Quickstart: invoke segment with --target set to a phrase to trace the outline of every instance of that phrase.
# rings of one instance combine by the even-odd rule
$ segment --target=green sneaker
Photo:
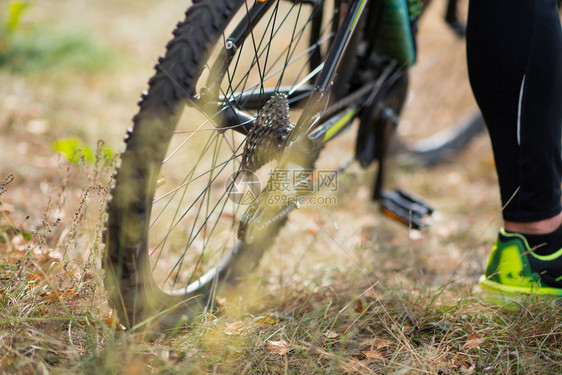
[[[539,255],[533,252],[524,236],[516,233],[509,233],[501,230],[489,257],[485,273],[479,280],[479,288],[495,303],[516,302],[530,295],[562,297],[562,248],[552,254],[546,255]]]

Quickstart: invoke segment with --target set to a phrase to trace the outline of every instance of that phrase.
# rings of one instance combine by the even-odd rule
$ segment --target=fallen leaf
[[[478,347],[479,345],[485,341],[485,339],[479,338],[478,337],[476,333],[470,333],[468,336],[468,340],[463,344],[463,348],[469,349]]]
[[[365,297],[366,298],[375,299],[373,300],[378,300],[384,296],[384,294],[382,294],[375,289],[375,287],[371,287],[367,289],[363,294]]]
[[[34,282],[38,282],[43,280],[44,278],[43,274],[38,272],[34,272],[29,275],[28,275],[26,279],[29,281]]]
[[[365,373],[366,367],[367,369],[365,362],[360,360],[356,358],[353,358],[341,367],[344,373],[356,373],[361,374]]]
[[[313,236],[317,234],[318,233],[318,229],[314,227],[311,227],[306,229],[306,233]]]
[[[376,337],[375,338],[369,339],[361,342],[361,344],[364,348],[363,351],[370,350],[374,349],[373,348],[378,350],[386,348],[392,345],[392,341],[387,339]]]
[[[365,309],[365,305],[362,299],[358,299],[355,303],[354,310],[358,313],[362,313]]]
[[[290,349],[290,344],[285,340],[275,341],[267,340],[266,343],[267,350],[268,350],[272,353],[280,355],[285,355]]]
[[[391,340],[384,339],[380,339],[377,343],[375,347],[378,349],[380,349],[388,347],[393,343]]]
[[[7,215],[14,211],[14,206],[8,203],[4,202],[0,202],[1,203],[0,208],[0,214],[8,216]],[[0,186],[0,196],[1,194],[1,184]]]
[[[115,330],[121,331],[127,329],[121,323],[112,317],[108,316],[101,318],[101,322],[107,327],[110,328],[114,326],[117,329]]]
[[[227,325],[225,332],[226,335],[238,335],[244,332],[245,328],[244,324],[240,321],[235,322]]]
[[[462,370],[466,370],[474,366],[474,364],[468,360],[466,359],[459,358],[459,356],[457,356],[452,360],[453,368],[461,369]]]
[[[366,356],[369,359],[376,358],[381,359],[383,358],[381,354],[375,349],[371,349],[371,350],[362,351],[362,354]]]
[[[57,292],[51,293],[46,296],[46,300],[51,300],[56,299],[60,301],[67,300],[72,299],[70,298],[76,297],[75,291],[73,289],[69,289],[67,290],[60,290]]]

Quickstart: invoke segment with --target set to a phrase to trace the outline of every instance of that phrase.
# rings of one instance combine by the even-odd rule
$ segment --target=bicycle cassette
[[[246,170],[255,171],[267,163],[280,157],[285,147],[290,134],[294,127],[289,121],[289,105],[287,95],[279,93],[271,97],[260,111],[254,124],[247,137],[241,164],[241,168]]]

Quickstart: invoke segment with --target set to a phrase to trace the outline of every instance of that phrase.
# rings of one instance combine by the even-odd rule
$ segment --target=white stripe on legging
[[[521,120],[522,104],[524,88],[525,83],[526,73],[523,77],[520,89],[518,104],[517,128],[517,143],[520,147],[520,142],[521,124]]]

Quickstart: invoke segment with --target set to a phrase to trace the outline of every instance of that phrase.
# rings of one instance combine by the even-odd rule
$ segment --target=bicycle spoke
[[[166,208],[171,204],[172,200],[180,189],[183,188],[182,196],[173,216],[172,223],[178,215],[181,203],[185,198],[187,191],[187,186],[190,184],[183,184],[178,188],[173,190],[173,195],[162,209],[160,213],[153,221],[150,226],[151,228],[160,217]],[[158,246],[155,247],[151,254],[152,257],[159,248],[160,250],[154,262],[154,267],[156,267],[166,243],[167,240],[170,234],[174,227],[169,227],[166,234]],[[191,171],[186,177],[186,179],[191,177],[195,170],[199,162],[203,157],[206,153],[205,150],[199,155],[198,161],[195,166]],[[207,142],[205,149],[210,146],[214,138],[210,138]],[[165,194],[169,196],[169,193]]]
[[[243,207],[228,199],[233,187],[234,179],[226,187],[217,183],[222,175],[236,176],[240,166],[239,162],[245,142],[244,137],[236,138],[232,129],[244,125],[243,121],[235,125],[224,124],[223,116],[228,111],[235,113],[244,109],[244,97],[255,101],[249,93],[262,96],[273,89],[278,92],[282,87],[290,87],[292,93],[311,82],[318,74],[322,65],[309,71],[312,52],[329,43],[333,38],[333,32],[328,23],[322,27],[314,43],[305,43],[308,27],[319,8],[315,5],[300,2],[282,3],[278,1],[270,7],[261,21],[263,29],[252,28],[238,47],[235,56],[229,61],[217,61],[210,66],[204,65],[204,72],[208,72],[207,87],[211,88],[202,96],[191,101],[186,108],[198,110],[205,118],[193,129],[176,129],[174,134],[181,137],[163,161],[164,166],[175,159],[199,139],[204,141],[194,159],[174,186],[153,199],[155,207],[149,228],[155,229],[168,221],[165,230],[155,244],[151,246],[152,268],[156,268],[166,248],[172,246],[179,250],[177,258],[160,280],[161,284],[174,286],[186,280],[183,275],[188,275],[189,282],[194,281],[201,273],[208,259],[216,258],[227,248],[226,244],[236,242],[236,226]],[[208,114],[205,109],[213,102],[222,103],[222,107]],[[224,51],[228,38],[228,33],[222,32],[220,49]],[[247,3],[242,9],[247,20],[252,11]],[[285,38],[286,42],[278,46],[271,43],[277,38]],[[226,229],[232,234],[221,239],[219,237]],[[217,73],[223,74],[224,82],[220,83],[220,77],[210,76]],[[226,62],[229,66],[221,73],[219,68]],[[226,214],[228,221],[219,219]],[[173,162],[183,169],[184,165]],[[189,270],[185,267],[189,259]],[[169,166],[173,171],[178,168]],[[220,56],[227,56],[223,51]]]
[[[261,73],[260,74],[261,79],[254,85],[246,87],[247,81],[249,77],[247,72],[244,76],[244,80],[240,80],[239,84],[234,87],[229,82],[229,88],[232,93],[240,90],[245,91],[249,91],[256,88],[262,84],[260,83],[271,78],[276,74],[284,71],[289,64],[285,63],[284,65],[274,71]],[[267,44],[267,48],[259,53],[257,51],[261,46],[261,41],[265,40],[265,35],[271,35],[271,39],[277,36],[281,31],[281,26],[284,25],[295,6],[295,4],[293,4],[290,12],[287,13],[278,25],[276,30],[271,29],[271,34],[265,34],[262,38],[253,58],[253,65],[258,63],[260,58],[262,58],[271,45],[270,43]],[[269,65],[273,67],[276,66],[283,57],[290,50],[292,43],[289,46],[285,47],[273,63]],[[306,23],[302,26],[300,31],[296,33],[296,22],[293,28],[293,37],[298,34],[299,36],[298,41],[304,35],[304,31],[306,27]],[[302,53],[298,56],[302,57],[309,55],[312,50],[319,46],[315,45],[314,46],[310,46]],[[291,59],[290,61],[291,65],[299,59]],[[308,23],[314,13],[313,11],[307,20]],[[301,4],[298,9],[299,9],[298,14],[300,15]],[[278,86],[282,79],[282,76],[278,81]],[[233,72],[229,72],[229,78]],[[243,48],[244,44],[240,47]],[[234,66],[237,67],[238,63]]]
[[[226,205],[226,200],[234,183],[233,181],[220,197],[218,201],[213,207],[209,214],[204,218],[203,222],[196,231],[194,231],[195,223],[194,224],[188,240],[182,254],[170,272],[166,279],[166,281],[176,268],[180,269],[186,254],[188,250],[192,246],[194,241],[200,234],[203,228],[208,222],[210,217],[223,201],[222,206]],[[198,197],[198,202],[202,195],[206,195],[209,189],[205,189],[204,193]],[[187,210],[177,222],[181,221],[187,212]],[[214,182],[214,178],[213,180],[209,182],[209,186]],[[201,258],[203,254],[199,257]],[[200,207],[201,210],[201,204]]]

